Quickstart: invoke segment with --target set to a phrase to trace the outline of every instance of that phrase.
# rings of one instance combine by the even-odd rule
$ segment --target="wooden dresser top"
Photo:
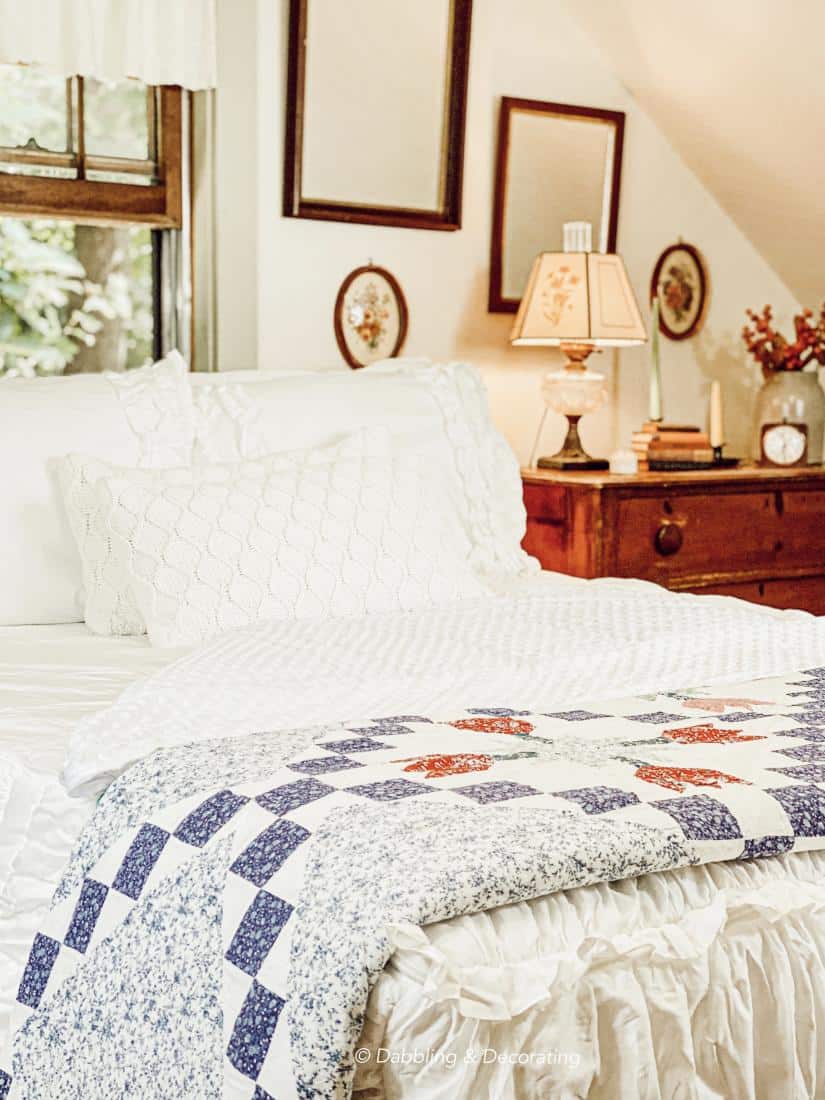
[[[621,488],[625,490],[637,488],[641,490],[695,487],[711,490],[717,487],[772,491],[808,488],[825,489],[825,466],[810,466],[787,469],[743,465],[732,469],[684,471],[647,471],[632,475],[614,475],[604,471],[587,471],[579,472],[522,468],[522,480],[529,484],[553,483],[559,485],[597,489]]]

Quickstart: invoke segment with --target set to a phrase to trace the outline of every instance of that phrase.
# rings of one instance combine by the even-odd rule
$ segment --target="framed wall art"
[[[670,340],[681,340],[693,337],[700,329],[705,317],[708,291],[708,276],[704,259],[694,246],[680,241],[664,250],[657,261],[652,275],[650,292],[651,302],[658,297],[659,305],[659,329]]]
[[[504,96],[500,104],[490,261],[488,312],[516,312],[536,255],[544,251],[562,251],[564,222],[585,221],[591,224],[594,251],[615,252],[617,231],[625,116],[623,112]]]
[[[284,216],[438,230],[457,230],[461,224],[463,156],[469,64],[472,0],[360,0],[356,3],[337,0],[290,0],[283,210]]]
[[[344,280],[337,295],[334,311],[334,328],[339,350],[350,367],[357,369],[399,354],[406,338],[408,315],[407,305],[399,283],[391,273],[384,268],[367,265],[353,270]]]

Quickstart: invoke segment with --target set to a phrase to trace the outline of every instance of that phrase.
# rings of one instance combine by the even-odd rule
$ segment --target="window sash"
[[[157,161],[137,161],[124,158],[87,155],[83,147],[82,84],[79,80],[78,107],[69,116],[69,129],[76,124],[78,136],[74,150],[63,153],[28,149],[0,150],[0,161],[70,168],[78,173],[72,178],[0,173],[0,215],[62,218],[86,224],[139,223],[161,228],[180,228],[182,221],[182,148],[182,93],[180,88],[165,86],[158,90],[157,117],[156,133]],[[91,180],[85,177],[93,171],[153,174],[152,182],[145,184]],[[150,125],[150,142],[154,130]]]

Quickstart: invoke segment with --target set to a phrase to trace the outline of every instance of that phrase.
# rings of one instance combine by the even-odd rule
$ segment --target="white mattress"
[[[176,651],[151,650],[144,638],[107,638],[92,636],[83,624],[0,628],[0,1047],[5,1039],[9,1010],[29,947],[75,840],[94,807],[94,800],[69,798],[58,779],[70,733],[79,719],[111,703],[126,685],[159,669],[179,655]]]

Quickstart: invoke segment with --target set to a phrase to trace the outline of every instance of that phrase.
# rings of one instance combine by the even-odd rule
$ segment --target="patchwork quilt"
[[[17,1038],[8,1072],[0,1071],[0,1098],[194,1097],[245,1100],[347,1097],[369,991],[391,953],[389,933],[578,886],[712,861],[759,858],[825,846],[825,667],[724,688],[692,689],[546,714],[488,705],[449,715],[398,715],[304,731],[264,733],[157,751],[122,775],[106,792],[66,872],[47,925],[36,937],[17,993]]]

